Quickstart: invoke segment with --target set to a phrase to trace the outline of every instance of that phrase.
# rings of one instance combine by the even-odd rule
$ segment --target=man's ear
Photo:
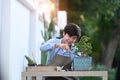
[[[65,32],[63,32],[63,37],[65,34]]]

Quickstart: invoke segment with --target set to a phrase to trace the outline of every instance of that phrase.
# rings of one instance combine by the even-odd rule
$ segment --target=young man
[[[76,48],[73,46],[76,41],[80,38],[81,34],[81,30],[79,26],[73,23],[70,23],[66,25],[63,31],[63,37],[60,39],[56,39],[58,38],[51,39],[46,42],[40,46],[40,50],[43,52],[46,51],[48,52],[46,64],[47,65],[65,66],[71,62],[72,62],[73,59],[75,55],[74,53],[75,53]],[[62,78],[60,79],[56,79],[59,80],[63,80]],[[51,80],[51,79],[45,79],[47,80]],[[55,80],[53,78],[52,80]],[[69,69],[70,71],[70,68]]]

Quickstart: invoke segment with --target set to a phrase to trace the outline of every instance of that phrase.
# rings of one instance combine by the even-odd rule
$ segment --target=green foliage
[[[76,53],[79,52],[80,52],[87,55],[91,55],[92,51],[92,47],[90,42],[90,38],[86,36],[82,36],[79,42],[76,42],[75,45],[77,48]]]
[[[55,24],[53,20],[52,18],[49,24],[48,23],[45,18],[43,14],[44,27],[44,31],[41,31],[42,37],[43,37],[45,42],[51,38],[52,38],[52,35],[53,37],[55,30],[54,32]]]
[[[116,70],[117,69],[111,68],[113,69],[107,70],[107,69],[104,65],[96,64],[98,65],[94,66],[92,70],[97,71],[108,71],[108,80],[115,80]]]
[[[84,25],[81,27],[83,31],[86,35],[90,35],[91,36],[95,34],[95,35],[98,33],[94,33],[98,30],[99,30],[99,28],[103,27],[107,29],[103,29],[101,30],[105,30],[100,32],[102,32],[102,35],[104,31],[104,35],[108,34],[107,33],[109,34],[110,27],[105,25],[106,24],[108,25],[110,22],[108,21],[112,19],[110,18],[113,17],[115,12],[120,6],[120,1],[116,0],[95,0],[97,1],[91,0],[69,0],[63,1],[65,0],[60,0],[61,5],[60,9],[63,9],[67,11],[68,13],[68,22],[73,22],[81,25],[82,24]],[[105,18],[105,20],[103,21],[100,21],[104,14]],[[82,20],[80,16],[83,15],[85,19],[85,21]],[[101,26],[98,25],[104,23],[104,21],[107,21],[107,23],[104,24],[104,27],[103,25]],[[106,38],[106,35],[105,38],[106,39],[108,39],[110,38]]]
[[[108,80],[115,80],[116,78],[115,74],[116,76],[116,69],[112,69],[108,71]]]
[[[49,35],[48,33],[49,39],[53,37],[55,33],[55,24],[53,20],[54,19],[51,19],[48,29],[47,28]]]
[[[97,71],[106,71],[108,69],[103,65],[98,64],[95,66],[93,66],[92,70]]]
[[[60,0],[60,7],[61,5],[60,9],[62,10],[66,10],[68,14],[68,22],[72,22],[76,23],[83,26],[81,26],[83,34],[90,36],[92,40],[91,45],[92,43],[95,59],[96,57],[95,62],[96,61],[100,62],[98,61],[100,60],[103,47],[102,48],[101,43],[105,45],[107,47],[109,44],[110,39],[113,39],[114,37],[111,38],[111,35],[116,31],[114,30],[119,30],[115,32],[119,32],[120,30],[115,28],[115,26],[113,26],[113,23],[111,23],[114,16],[118,18],[120,18],[120,10],[115,13],[120,7],[120,1],[118,0]],[[83,17],[85,18],[81,18],[81,14]],[[118,48],[117,51],[119,51]],[[119,20],[118,23],[119,25]],[[115,34],[114,36],[116,36]],[[98,59],[97,61],[96,59],[97,59]]]
[[[99,64],[95,66],[94,66],[92,70],[95,71],[108,71],[108,80],[115,80],[116,69],[107,70],[105,66],[103,65],[99,65]],[[102,78],[100,77],[80,77],[80,80],[102,80]]]
[[[37,63],[28,56],[26,54],[25,57],[28,62],[28,64],[35,64]]]
[[[51,19],[50,23],[48,25],[48,23],[45,18],[43,14],[44,26],[44,31],[41,31],[42,36],[44,40],[44,42],[45,42],[50,39],[51,39],[54,34],[55,30],[54,32],[55,24],[52,18]],[[42,52],[41,56],[42,56],[41,60],[41,64],[46,64],[47,52]]]
[[[45,65],[46,63],[47,56],[47,52],[42,52],[41,56],[42,56],[41,60],[41,64]]]

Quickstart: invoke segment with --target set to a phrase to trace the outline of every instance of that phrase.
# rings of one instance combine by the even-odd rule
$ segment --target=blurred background
[[[92,55],[91,55],[93,59],[93,70],[107,70],[109,74],[108,76],[108,80],[115,80],[116,74],[117,69],[120,62],[120,0],[0,0],[0,71],[1,75],[4,80],[21,80],[21,72],[24,71],[26,66],[27,66],[27,62],[25,59],[24,55],[28,55],[32,58],[34,58],[37,64],[44,64],[45,62],[46,54],[43,55],[39,49],[40,44],[41,44],[51,38],[61,36],[60,34],[64,28],[64,26],[68,23],[75,23],[79,25],[81,27],[82,31],[82,35],[86,35],[90,37],[90,39],[92,46]],[[97,77],[81,77],[81,79],[79,80],[101,80],[101,78]]]

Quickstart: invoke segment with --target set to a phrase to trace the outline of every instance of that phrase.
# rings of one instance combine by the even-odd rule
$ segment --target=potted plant
[[[86,36],[82,36],[80,40],[79,41],[75,43],[75,45],[77,49],[76,48],[76,53],[80,52],[81,54],[81,56],[90,56],[92,52],[92,47],[90,42],[90,38]]]
[[[92,51],[92,47],[90,42],[90,38],[86,36],[82,36],[80,40],[79,41],[75,43],[76,48],[77,48],[75,52],[76,53],[81,53],[81,56],[78,57],[74,57],[73,64],[73,69],[76,70],[91,70],[92,66],[92,59],[91,55]]]
[[[25,57],[28,63],[28,66],[33,66],[37,65],[34,59],[33,61],[29,56],[25,55]]]

